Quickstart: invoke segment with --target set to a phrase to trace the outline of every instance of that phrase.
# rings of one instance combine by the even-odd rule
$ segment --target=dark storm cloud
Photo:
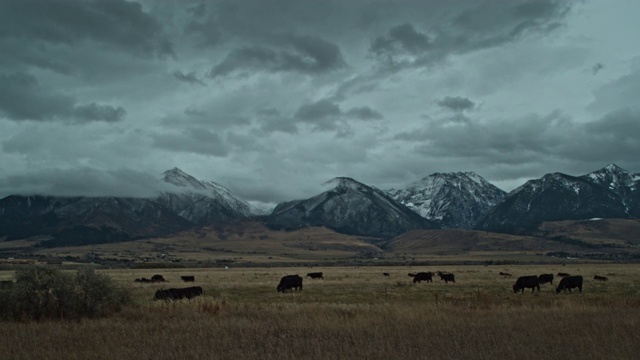
[[[369,50],[377,56],[388,57],[392,57],[399,53],[408,53],[414,55],[418,55],[426,51],[430,48],[430,38],[426,34],[420,33],[410,24],[403,24],[391,28],[386,36],[379,37],[373,40]]]
[[[20,72],[5,74],[0,74],[0,114],[4,114],[8,119],[17,121],[26,120],[42,121],[46,120],[77,121],[81,122],[90,121],[100,121],[113,122],[122,120],[127,112],[121,107],[115,107],[93,103],[86,105],[76,105],[73,98],[44,88],[40,85],[35,77],[29,74]]]
[[[288,35],[280,37],[277,48],[268,47],[261,45],[245,46],[232,50],[221,62],[214,66],[209,75],[215,77],[226,75],[236,72],[256,71],[277,72],[298,72],[308,74],[317,74],[343,68],[346,64],[338,46],[334,44],[317,37]]]
[[[438,101],[438,105],[445,108],[455,111],[460,111],[460,112],[468,110],[472,110],[476,105],[470,100],[466,98],[460,97],[446,97],[442,100]]]
[[[640,94],[640,62],[630,73],[616,79],[594,91],[594,101],[589,105],[589,109],[594,110],[600,113],[615,111],[630,106],[638,106],[638,94]]]
[[[0,193],[27,195],[85,196],[109,196],[140,197],[150,197],[157,196],[157,192],[166,188],[160,183],[159,179],[148,174],[129,169],[118,169],[105,171],[89,168],[77,168],[75,169],[44,169],[23,174],[0,178]]]
[[[126,111],[121,107],[114,107],[106,105],[101,105],[94,103],[87,105],[77,106],[74,110],[75,117],[83,121],[95,121],[116,122],[122,120],[125,115],[126,115]]]
[[[315,129],[325,131],[336,130],[341,119],[342,113],[339,106],[328,100],[324,99],[317,102],[303,105],[298,109],[293,117],[303,123],[312,124]]]
[[[5,74],[0,73],[0,114],[4,113],[9,119],[18,120],[49,120],[59,117],[69,116],[73,109],[73,105],[74,101],[71,97],[49,91],[40,86],[36,78],[29,74],[20,72]]]
[[[203,81],[199,79],[195,73],[196,72],[190,72],[185,74],[180,71],[176,71],[172,74],[176,79],[182,82],[186,82],[186,83],[202,85],[202,86],[206,86],[206,85]]]
[[[156,134],[151,135],[155,147],[165,150],[175,152],[181,152],[192,153],[222,157],[227,156],[229,152],[224,139],[218,134],[204,128],[187,128],[180,132]]]
[[[295,114],[295,117],[304,121],[314,122],[325,119],[329,117],[336,117],[340,116],[342,112],[339,107],[339,106],[330,101],[325,99],[317,102],[303,105],[299,108]]]
[[[478,164],[512,164],[570,159],[581,163],[618,161],[635,162],[636,154],[640,153],[640,144],[637,140],[640,135],[640,110],[625,109],[610,113],[594,121],[586,123],[578,123],[562,112],[555,111],[545,116],[531,115],[512,120],[499,120],[483,123],[473,121],[454,123],[447,121],[432,121],[425,127],[413,131],[396,134],[394,140],[416,144],[415,150],[426,155],[454,159],[471,159]]]
[[[350,119],[363,121],[372,120],[379,120],[384,118],[381,113],[367,106],[355,107],[345,112],[340,109],[339,105],[328,99],[323,99],[313,103],[304,104],[294,113],[294,118],[297,122],[311,124],[315,130],[328,131],[337,131],[337,136],[342,137],[353,135],[353,131],[347,122]]]
[[[100,0],[94,1],[72,0],[23,0],[19,1],[0,1],[0,41],[13,38],[28,43],[39,42],[54,45],[74,45],[86,40],[108,45],[136,55],[169,55],[173,53],[172,46],[164,34],[160,23],[144,12],[139,3],[119,0]]]
[[[293,134],[298,133],[298,128],[295,121],[282,115],[277,109],[271,108],[260,109],[260,110],[256,112],[257,117],[257,121],[259,125],[260,130],[267,133],[278,132]]]
[[[349,110],[345,113],[347,116],[362,120],[379,120],[385,117],[379,112],[367,106],[362,107],[355,107]]]
[[[450,56],[498,46],[514,41],[528,34],[546,34],[561,26],[571,4],[561,1],[539,1],[532,0],[515,2],[493,1],[478,3],[463,3],[461,7],[452,11],[449,21],[444,20],[435,25],[417,20],[390,27],[385,35],[374,37],[370,44],[369,51],[380,65],[397,69],[408,67],[434,65]]]
[[[453,25],[471,35],[477,37],[487,43],[507,41],[518,37],[529,31],[545,33],[553,30],[562,25],[561,20],[566,14],[571,4],[563,1],[528,0],[530,1],[518,1],[506,3],[502,1],[486,2],[481,3],[474,7],[466,10],[453,19]]]
[[[592,69],[592,74],[595,75],[599,72],[604,68],[604,65],[600,63],[596,63],[596,64],[592,66],[591,71]]]

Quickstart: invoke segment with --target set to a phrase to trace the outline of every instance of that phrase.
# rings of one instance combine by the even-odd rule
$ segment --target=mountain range
[[[346,177],[338,177],[326,183],[328,190],[310,198],[285,202],[277,205],[270,215],[262,216],[248,203],[233,196],[228,189],[214,182],[199,180],[177,168],[164,172],[161,179],[168,189],[151,198],[22,196],[13,195],[0,199],[0,241],[40,237],[42,246],[54,246],[112,242],[164,236],[191,228],[218,224],[249,217],[258,218],[273,229],[297,229],[313,226],[323,226],[341,233],[385,239],[389,239],[412,230],[450,228],[521,234],[530,232],[545,221],[598,218],[640,218],[640,174],[633,174],[612,164],[597,171],[577,177],[555,172],[527,182],[507,194],[474,172],[434,173],[401,189],[381,190]]]

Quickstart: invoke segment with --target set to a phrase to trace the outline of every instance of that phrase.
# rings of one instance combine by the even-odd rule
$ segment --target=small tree
[[[130,295],[125,289],[116,285],[112,279],[89,268],[80,270],[75,275],[61,272],[53,268],[41,266],[35,266],[16,271],[16,284],[10,289],[0,291],[0,316],[5,319],[22,320],[67,319],[78,319],[84,317],[102,317],[121,310],[123,306],[130,302]]]

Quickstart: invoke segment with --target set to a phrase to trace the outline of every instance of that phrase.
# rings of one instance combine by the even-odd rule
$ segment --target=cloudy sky
[[[199,179],[216,181],[244,200],[266,204],[310,197],[324,190],[323,183],[337,176],[348,176],[381,189],[400,188],[435,172],[474,171],[506,191],[552,171],[581,175],[614,163],[632,172],[640,172],[640,21],[640,1],[400,1],[248,0],[244,1],[0,0],[0,197],[17,194],[145,196],[154,192],[161,173],[176,166]]]

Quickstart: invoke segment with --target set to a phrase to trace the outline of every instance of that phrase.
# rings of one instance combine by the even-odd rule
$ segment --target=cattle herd
[[[550,273],[544,273],[546,274],[522,276],[518,277],[512,288],[514,293],[524,293],[526,289],[531,289],[532,294],[537,289],[540,293],[540,285],[548,283],[553,285],[554,275]],[[190,299],[205,294],[201,286],[192,286],[191,287],[181,288],[160,289],[155,292],[154,300],[171,300]],[[561,279],[556,288],[557,294],[577,288],[579,292],[582,292],[583,282],[583,276],[579,275],[571,275],[567,273],[560,272],[555,275]],[[431,272],[426,272],[408,273],[409,277],[413,278],[413,283],[418,284],[423,281],[432,283],[435,276],[439,277],[446,284],[450,283],[455,283],[455,275],[452,273],[446,273],[439,271],[435,273]],[[283,276],[276,287],[277,293],[283,293],[295,291],[302,291],[303,287],[303,278],[296,274]],[[138,278],[133,281],[137,282],[150,282],[148,283],[167,282],[162,275],[156,274],[149,279],[145,278]],[[312,279],[324,279],[323,272],[310,272],[305,276]],[[188,275],[180,277],[183,282],[195,282],[195,276]],[[607,277],[595,275],[593,280],[600,281],[608,281]],[[511,277],[512,275],[501,271],[499,275],[503,277]],[[383,275],[389,277],[390,273],[384,272]],[[8,285],[3,282],[2,286]]]
[[[536,275],[523,276],[519,277],[513,287],[514,293],[522,292],[523,294],[525,289],[531,288],[533,293],[537,289],[540,293],[540,285],[547,283],[553,284],[554,274],[542,274],[538,276]],[[571,289],[578,288],[579,292],[582,292],[583,282],[583,277],[580,275],[575,275],[573,276],[567,273],[560,272],[556,275],[561,278],[560,282],[556,288],[556,293],[565,292],[568,290],[571,294]],[[593,279],[602,278],[602,277],[596,275]]]

